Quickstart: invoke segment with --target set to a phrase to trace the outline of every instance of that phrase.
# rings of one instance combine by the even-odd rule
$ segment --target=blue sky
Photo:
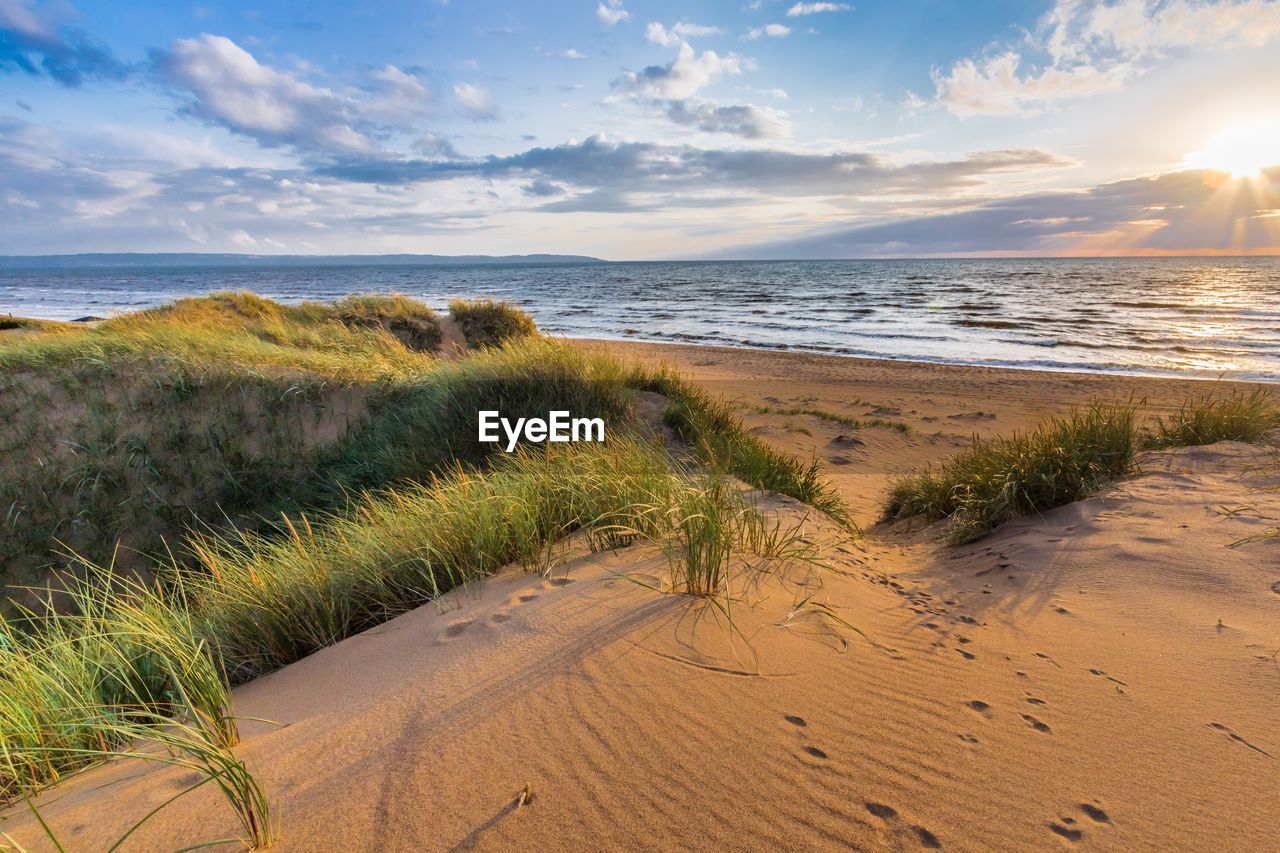
[[[0,254],[100,251],[233,251],[263,253],[585,253],[611,258],[1273,252],[1280,243],[1280,149],[1280,4],[1273,0],[1045,0],[1041,2],[660,2],[577,0],[569,2],[159,3],[0,1]]]

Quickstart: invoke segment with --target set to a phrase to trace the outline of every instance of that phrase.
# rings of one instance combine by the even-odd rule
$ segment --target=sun
[[[1266,168],[1280,164],[1280,119],[1261,119],[1231,126],[1221,131],[1202,149],[1188,154],[1183,160],[1188,167],[1206,169],[1228,173],[1234,177],[1250,177],[1258,175]]]

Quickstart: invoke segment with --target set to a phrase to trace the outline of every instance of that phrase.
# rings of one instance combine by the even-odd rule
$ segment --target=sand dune
[[[511,573],[471,587],[236,690],[238,712],[278,723],[246,723],[242,752],[262,779],[282,818],[280,850],[470,849],[1055,849],[1275,849],[1274,808],[1280,797],[1280,538],[1229,547],[1280,519],[1280,490],[1251,445],[1227,444],[1144,455],[1141,473],[1083,502],[1011,523],[977,543],[952,549],[918,526],[875,527],[864,541],[834,545],[835,571],[806,586],[801,576],[775,577],[743,593],[733,611],[735,631],[713,609],[618,578],[660,579],[667,565],[656,549],[641,545],[604,555],[569,553],[548,578]],[[845,415],[901,418],[913,429],[849,428],[818,416],[745,414],[770,443],[822,459],[866,523],[888,472],[950,453],[970,432],[999,433],[1096,393],[1140,387],[1155,408],[1186,395],[1186,383],[895,365],[767,354],[630,346],[631,355],[674,357],[711,389],[754,405],[822,407]],[[42,812],[73,849],[97,849],[192,779],[176,771],[119,763],[91,771],[40,798]],[[235,833],[235,823],[215,794],[205,790],[163,812],[139,833],[134,849],[167,849]],[[31,819],[13,810],[0,828],[39,850]],[[862,634],[799,604],[808,593]],[[774,498],[775,512],[797,518],[801,506]]]

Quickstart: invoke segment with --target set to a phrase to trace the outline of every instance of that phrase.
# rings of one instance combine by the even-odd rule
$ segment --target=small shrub
[[[474,348],[480,348],[498,346],[508,341],[537,334],[537,328],[531,317],[517,306],[508,302],[488,299],[475,301],[451,300],[449,307],[450,315],[459,325],[469,345]]]
[[[5,331],[27,327],[29,324],[25,320],[9,317],[0,317],[0,331]]]
[[[973,541],[1000,524],[1019,515],[1044,511],[1085,497],[1106,480],[1129,473],[1133,468],[1136,432],[1136,414],[1133,406],[1096,403],[1062,417],[1052,418],[1030,431],[992,439],[974,439],[972,446],[933,469],[896,478],[891,484],[882,508],[882,517],[889,520],[915,516],[951,520],[948,537],[953,542]]]

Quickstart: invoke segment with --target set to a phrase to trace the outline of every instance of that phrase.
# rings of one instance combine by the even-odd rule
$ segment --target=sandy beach
[[[747,426],[771,445],[819,462],[850,503],[866,537],[848,541],[813,520],[814,535],[831,543],[833,569],[817,578],[782,575],[737,591],[731,630],[720,611],[686,597],[661,595],[631,580],[658,583],[667,570],[662,552],[645,544],[596,555],[573,543],[545,577],[510,570],[236,689],[237,708],[246,737],[238,749],[275,800],[281,850],[644,849],[1262,850],[1276,847],[1272,814],[1280,795],[1280,537],[1231,546],[1273,525],[1280,514],[1280,476],[1258,447],[1233,442],[1143,454],[1140,472],[1081,502],[1012,522],[973,544],[951,547],[921,525],[875,525],[877,504],[890,474],[940,459],[979,435],[1003,434],[1096,397],[1145,397],[1144,408],[1164,411],[1205,386],[1192,381],[969,368],[698,347],[586,342],[633,360],[670,363],[708,390],[736,403]],[[97,849],[194,779],[178,770],[115,761],[40,796],[40,811],[72,849]],[[129,850],[167,849],[235,834],[237,824],[208,788],[157,815],[131,839]],[[30,817],[11,807],[0,830],[42,850]],[[800,408],[906,424],[851,428],[827,417],[761,412]],[[800,518],[806,509],[791,499],[768,500],[780,518]]]

